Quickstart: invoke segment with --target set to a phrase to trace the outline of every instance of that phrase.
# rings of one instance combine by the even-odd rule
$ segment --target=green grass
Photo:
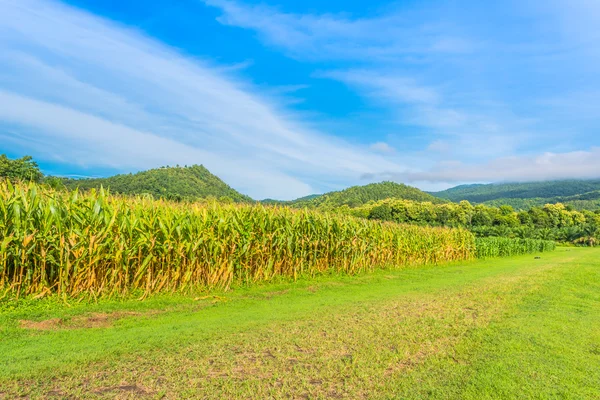
[[[600,398],[600,249],[560,248],[535,260],[534,255],[387,271],[353,277],[330,277],[236,289],[207,298],[159,295],[142,302],[132,300],[104,301],[97,304],[72,303],[68,306],[56,300],[4,302],[0,316],[0,397],[63,398],[392,398],[478,399],[493,398]],[[19,320],[42,321],[61,318],[54,329],[43,331],[19,328]]]

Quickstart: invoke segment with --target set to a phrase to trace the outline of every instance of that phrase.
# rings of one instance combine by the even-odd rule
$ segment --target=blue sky
[[[381,180],[394,180],[432,191],[463,183],[600,177],[600,3],[594,0],[502,1],[322,1],[136,0],[0,0],[0,152],[11,156],[34,155],[46,173],[79,176],[101,176],[167,165],[203,164],[235,188],[254,197],[288,199]]]

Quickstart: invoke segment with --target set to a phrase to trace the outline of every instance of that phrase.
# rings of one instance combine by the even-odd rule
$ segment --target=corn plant
[[[326,273],[358,273],[384,266],[403,266],[471,259],[476,253],[474,236],[466,230],[422,227],[364,220],[348,216],[257,205],[228,205],[213,203],[181,204],[141,197],[115,197],[102,190],[86,193],[57,191],[34,184],[12,184],[0,181],[0,287],[13,296],[57,294],[67,296],[89,295],[97,297],[140,291],[147,294],[159,291],[178,291],[201,287],[228,287],[235,282],[267,281],[279,276],[293,277]]]
[[[484,258],[503,257],[544,252],[553,251],[556,247],[555,241],[528,239],[517,239],[501,237],[487,237],[483,238],[475,238],[477,258]]]

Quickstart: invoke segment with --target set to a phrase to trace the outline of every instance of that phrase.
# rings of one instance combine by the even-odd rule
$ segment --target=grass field
[[[592,399],[600,397],[600,249],[561,248],[536,260],[533,255],[391,270],[352,277],[326,277],[289,283],[269,284],[198,296],[154,295],[143,302],[104,300],[96,304],[62,304],[49,299],[0,304],[0,398],[188,398],[370,398],[501,399],[553,398]]]

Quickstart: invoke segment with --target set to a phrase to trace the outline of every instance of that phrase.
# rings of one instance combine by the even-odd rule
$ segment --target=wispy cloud
[[[431,52],[450,54],[471,52],[476,45],[463,37],[442,35],[444,23],[440,21],[436,23],[428,22],[419,27],[419,32],[415,31],[412,13],[388,13],[384,15],[358,19],[345,15],[324,14],[320,15],[286,13],[278,9],[264,5],[249,5],[229,0],[204,0],[205,4],[221,9],[224,14],[217,19],[224,24],[256,30],[267,43],[285,50],[288,54],[302,58],[321,59],[339,58],[344,59],[391,59],[404,58],[417,55],[424,56]]]
[[[254,93],[261,92],[220,66],[190,58],[138,32],[51,0],[0,0],[0,61],[0,123],[22,126],[21,137],[12,137],[12,144],[37,151],[36,156],[49,158],[67,154],[68,161],[75,164],[108,166],[118,170],[140,169],[162,165],[202,163],[233,186],[255,197],[293,198],[337,185],[352,182],[365,172],[376,173],[385,170],[402,171],[402,166],[365,149],[305,127],[291,114],[277,105],[274,100]],[[312,187],[313,182],[324,184],[324,188]]]
[[[441,100],[438,89],[420,84],[413,78],[396,73],[385,72],[379,69],[353,69],[349,70],[334,70],[320,73],[316,76],[334,79],[344,82],[349,85],[356,86],[366,91],[371,97],[379,99],[381,102],[408,103],[431,105],[438,104]]]

